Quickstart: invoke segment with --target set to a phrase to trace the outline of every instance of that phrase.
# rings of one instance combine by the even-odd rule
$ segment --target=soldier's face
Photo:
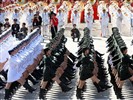
[[[15,10],[15,14],[16,13],[19,11]]]
[[[61,10],[59,10],[59,13],[61,13]]]
[[[88,48],[85,52],[85,55],[88,55],[89,54],[89,50]]]
[[[127,54],[128,50],[126,48],[126,51],[125,49],[123,53],[126,54]]]
[[[77,11],[74,11],[75,14],[77,14]]]
[[[47,12],[47,10],[44,10],[44,12]]]
[[[51,56],[51,50],[49,50],[46,54],[47,56]]]
[[[86,13],[89,15],[90,15],[90,12]]]
[[[118,10],[118,13],[121,13],[121,10]]]
[[[30,13],[32,13],[32,10],[29,10]]]
[[[76,25],[73,25],[74,28],[76,28]]]

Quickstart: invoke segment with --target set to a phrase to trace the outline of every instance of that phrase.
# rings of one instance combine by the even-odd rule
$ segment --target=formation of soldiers
[[[133,59],[132,57],[128,55],[128,49],[124,41],[121,36],[119,31],[118,28],[115,27],[113,28],[112,29],[113,34],[107,39],[107,45],[109,54],[108,57],[108,61],[109,71],[111,78],[110,82],[113,84],[113,88],[117,97],[117,99],[124,99],[124,96],[122,94],[122,87],[125,81],[128,79],[130,80],[133,85],[133,69],[132,65],[133,63]]]
[[[3,56],[0,60],[0,74],[5,78],[6,82],[0,78],[0,87],[1,89],[5,87],[5,99],[10,99],[17,89],[22,85],[31,93],[37,89],[31,87],[28,81],[29,79],[34,85],[39,82],[37,81],[42,78],[42,80],[40,84],[39,99],[46,99],[46,95],[48,91],[52,88],[53,83],[56,82],[61,88],[62,92],[68,92],[73,88],[68,86],[72,81],[76,74],[76,69],[74,69],[74,65],[80,68],[79,79],[77,86],[76,93],[77,99],[83,99],[83,94],[87,87],[86,80],[90,78],[92,81],[98,92],[102,92],[112,87],[108,83],[107,70],[104,66],[103,54],[102,54],[95,50],[92,37],[92,31],[94,19],[94,13],[91,2],[89,0],[85,6],[82,2],[76,1],[72,8],[71,2],[64,1],[61,6],[57,9],[55,4],[48,4],[41,2],[36,3],[30,2],[23,5],[13,4],[6,7],[0,9],[0,21],[1,25],[0,46],[2,47],[7,46],[4,51],[4,47],[0,52]],[[129,4],[125,3],[121,8],[118,6],[117,2],[113,1],[108,7],[102,0],[98,7],[98,13],[101,26],[102,37],[106,37],[109,31],[109,21],[111,21],[113,27],[118,27],[112,29],[113,34],[107,39],[107,43],[109,55],[108,63],[109,67],[109,71],[111,76],[111,82],[113,85],[114,90],[118,99],[122,99],[123,97],[121,92],[124,81],[129,78],[133,84],[133,71],[132,65],[133,61],[127,53],[127,49],[126,45],[121,37],[120,33],[122,33],[122,23],[126,22],[128,27],[130,26],[132,36],[133,18],[133,12],[132,8]],[[79,43],[78,58],[68,50],[65,45],[67,39],[64,34],[65,28],[68,22],[67,18],[70,10],[71,10],[71,20],[72,24],[78,27],[80,23],[81,11],[85,8],[85,24],[84,35]],[[52,38],[43,50],[41,43],[42,38],[46,38],[50,36],[50,31],[51,29]],[[8,47],[6,43],[17,42],[16,37],[20,41],[12,47]],[[6,64],[9,63],[10,60],[9,68],[5,68]],[[4,57],[4,52],[5,54],[9,57]],[[24,35],[20,34],[21,31]],[[11,68],[15,66],[15,69]]]

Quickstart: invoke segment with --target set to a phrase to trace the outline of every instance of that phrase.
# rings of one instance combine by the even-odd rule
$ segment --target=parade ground
[[[78,73],[79,69],[77,67],[77,71],[76,78],[75,77],[72,81],[72,84],[69,85],[74,88],[70,91],[66,93],[63,93],[60,88],[57,84],[58,83],[55,83],[50,91],[48,91],[46,98],[49,100],[76,100],[76,90],[77,82],[79,77]],[[115,100],[116,98],[113,88],[111,88],[106,91],[99,93],[98,93],[96,89],[92,83],[90,79],[89,79],[85,82],[87,82],[87,90],[84,94],[84,98],[87,100],[94,100],[98,99],[103,100]],[[101,35],[101,29],[99,21],[95,21],[94,26],[92,30],[92,36],[94,41],[94,45],[95,49],[99,51],[101,53],[106,54],[104,55],[105,63],[105,67],[108,68],[107,63],[107,58],[108,54],[105,52],[107,52],[106,43],[107,38],[102,38]],[[39,89],[40,80],[39,83],[32,87],[36,87],[37,89],[34,93],[30,93],[21,86],[21,87],[15,94],[12,98],[12,100],[34,100],[38,99]],[[70,36],[71,32],[69,31],[72,29],[72,25],[70,24],[68,24],[65,30],[65,36],[66,36],[68,40],[67,41],[66,46],[70,51],[76,55],[76,53],[78,49],[78,44],[77,42],[73,42]],[[131,45],[132,37],[130,34],[130,30],[128,28],[124,27],[124,23],[123,25],[122,34],[122,38],[123,38],[128,48],[128,54],[131,55],[133,54],[133,46]],[[127,80],[124,85],[122,89],[122,93],[124,96],[126,100],[133,100],[133,87],[129,81],[130,80]],[[84,22],[83,24],[82,22],[79,27],[81,34],[81,38],[83,35],[83,30],[85,26]],[[0,99],[3,99],[4,97],[4,89],[0,91]],[[111,24],[109,24],[109,34],[106,36],[110,36],[112,34],[111,29]],[[41,44],[45,46],[45,44],[49,42],[48,38],[44,38],[44,43]],[[108,74],[108,79],[110,79],[110,77]],[[109,83],[111,86],[110,82]]]

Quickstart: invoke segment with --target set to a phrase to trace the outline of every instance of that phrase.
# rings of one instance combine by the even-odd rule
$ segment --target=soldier
[[[71,88],[70,88],[63,83],[56,74],[55,71],[56,73],[56,69],[55,68],[57,67],[57,63],[56,63],[51,59],[53,59],[53,55],[51,55],[51,50],[47,48],[44,50],[44,52],[46,56],[45,60],[46,64],[46,68],[43,76],[43,83],[42,81],[39,95],[39,99],[45,99],[46,98],[47,88],[46,89],[47,83],[51,80],[53,80],[57,82],[60,86],[63,92],[67,92],[71,90]]]
[[[133,76],[130,72],[130,69],[132,69],[132,66],[131,65],[133,64],[133,60],[131,58],[127,53],[128,51],[127,52],[127,47],[123,47],[122,49],[121,47],[121,51],[123,55],[122,60],[121,66],[119,67],[118,76],[120,77],[120,81],[118,85],[118,97],[122,99],[123,97],[121,93],[123,84],[124,84],[124,81],[128,79],[130,80],[133,85]]]
[[[106,80],[107,78],[106,76],[105,78],[105,73],[103,73],[103,71],[100,71],[104,69],[100,66],[103,66],[103,62],[101,58],[102,54],[99,54],[101,53],[95,51],[94,48],[93,41],[89,34],[90,33],[88,28],[85,28],[84,31],[85,32],[84,36],[80,42],[79,43],[80,49],[78,50],[79,60],[77,64],[75,65],[78,67],[80,67],[80,78],[78,82],[76,93],[77,100],[78,99],[83,99],[83,97],[82,93],[86,90],[86,86],[85,81],[90,77],[93,82],[93,83],[97,89],[98,92],[101,92],[106,90],[112,86],[110,86],[107,85],[105,80]],[[103,81],[103,77],[104,77],[105,81],[104,79]],[[101,74],[102,73],[102,76]]]
[[[103,11],[100,15],[100,21],[102,33],[102,35],[100,36],[105,37],[106,37],[109,32],[108,27],[109,21],[109,17],[105,9],[103,9]]]
[[[92,60],[89,55],[90,55],[89,52],[90,54],[90,49],[88,48],[83,48],[83,52],[84,56],[78,63],[77,65],[79,66],[83,66],[81,67],[80,76],[80,77],[77,87],[76,93],[77,99],[83,99],[82,91],[84,91],[85,87],[85,82],[88,78],[92,78],[90,79],[94,82],[93,83],[96,87],[99,93],[100,92],[101,92],[111,87],[109,86],[108,86],[103,82],[99,79],[97,77],[95,73],[94,75],[94,70],[96,70],[97,61],[96,63],[95,61],[93,62]]]
[[[108,52],[110,52],[108,61],[109,65],[109,70],[112,74],[111,75],[111,83],[113,84],[115,93],[117,97],[117,99],[124,99],[124,98],[121,91],[122,91],[122,87],[124,83],[124,81],[128,79],[133,83],[133,77],[131,72],[133,60],[131,58],[127,53],[127,49],[126,45],[124,41],[120,35],[119,30],[118,32],[118,28],[114,28],[112,29],[113,33],[108,39],[107,42],[108,43],[107,47],[109,47]]]
[[[50,21],[50,17],[48,11],[48,10],[45,6],[44,11],[42,14],[42,20],[43,24],[42,29],[43,30],[42,33],[43,36],[49,36],[49,32],[50,28],[49,30]]]

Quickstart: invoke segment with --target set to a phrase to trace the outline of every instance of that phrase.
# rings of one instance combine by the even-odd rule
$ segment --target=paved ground
[[[78,76],[78,73],[76,77],[76,78],[72,80],[72,82],[71,86],[73,86],[73,88],[70,92],[66,93],[62,93],[60,87],[55,83],[52,89],[48,92],[47,97],[48,100],[60,100],[58,99],[67,100],[74,100],[76,99],[75,92]],[[85,99],[88,100],[95,99],[108,100],[112,100],[116,99],[115,95],[112,88],[102,93],[97,93],[96,89],[93,85],[90,79],[88,79],[87,82],[87,90],[84,94]],[[107,68],[106,60],[107,56],[106,51],[106,44],[105,42],[107,38],[101,38],[100,35],[100,28],[99,23],[96,22],[94,27],[93,30],[93,36],[95,48],[97,50],[100,52],[105,54],[104,59],[105,57],[105,65]],[[38,99],[38,96],[39,84],[38,84],[33,87],[37,87],[37,89],[33,94],[27,93],[29,92],[22,87],[21,87],[13,97],[12,99],[15,100],[22,100],[29,99],[34,100]],[[75,54],[75,53],[77,50],[77,42],[73,43],[71,38],[70,37],[70,30],[71,24],[69,24],[66,29],[65,34],[68,38],[68,41],[66,45],[71,52]],[[127,80],[124,85],[122,91],[124,95],[127,100],[133,100],[133,88],[130,82]],[[131,43],[132,37],[131,39],[130,34],[128,30],[126,29],[124,30],[123,28],[124,31],[122,35],[123,35],[123,39],[124,39],[129,49],[129,54],[133,54]],[[4,90],[0,90],[0,99],[3,99],[4,94]],[[80,28],[81,33],[83,33],[82,30],[85,26],[86,25],[82,24],[81,23]],[[107,35],[110,35],[111,33],[111,28],[110,30],[110,34]],[[44,42],[48,42],[47,40]],[[111,27],[111,26],[112,25],[108,26]],[[78,69],[77,70],[78,72]]]

